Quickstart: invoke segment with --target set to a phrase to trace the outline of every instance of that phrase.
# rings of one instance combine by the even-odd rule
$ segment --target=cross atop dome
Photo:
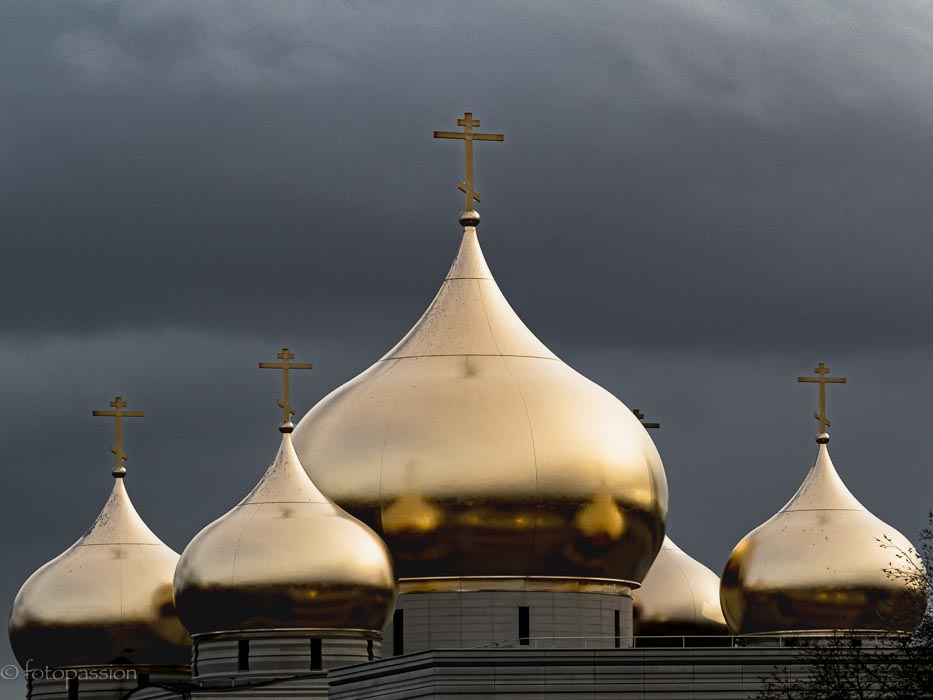
[[[633,413],[646,429],[660,429],[660,423],[656,422],[644,422],[645,415],[637,408],[633,408]]]
[[[465,226],[470,225],[474,226],[479,222],[479,217],[473,206],[474,201],[480,201],[480,195],[475,190],[473,184],[473,154],[472,145],[474,140],[487,141],[504,141],[504,134],[477,133],[473,131],[473,127],[480,127],[480,120],[474,119],[472,112],[465,112],[463,118],[457,120],[457,125],[463,127],[463,132],[434,131],[434,138],[457,139],[463,140],[465,145],[465,181],[458,183],[458,189],[465,193],[465,209],[461,217],[461,223]]]
[[[295,409],[290,406],[290,381],[289,370],[313,369],[313,365],[309,363],[292,363],[289,361],[296,357],[286,347],[275,356],[282,362],[276,363],[259,362],[258,367],[263,368],[281,369],[283,373],[283,399],[276,402],[278,406],[283,409],[283,421],[279,428],[281,432],[292,432],[294,426],[290,419],[295,413]]]
[[[840,377],[828,377],[830,370],[822,361],[813,371],[818,376],[814,377],[798,377],[796,381],[806,383],[819,383],[819,410],[814,412],[814,418],[819,421],[819,434],[817,438],[817,442],[828,442],[828,435],[825,428],[831,427],[831,421],[826,417],[825,398],[825,388],[827,383],[846,383],[846,378]]]
[[[108,404],[115,410],[109,411],[93,411],[91,415],[99,417],[115,417],[115,446],[110,450],[115,456],[115,466],[111,474],[116,478],[122,478],[126,475],[126,470],[122,463],[128,457],[122,450],[123,439],[122,430],[122,419],[133,417],[144,417],[143,411],[123,411],[128,405],[120,396],[116,396],[114,400]]]

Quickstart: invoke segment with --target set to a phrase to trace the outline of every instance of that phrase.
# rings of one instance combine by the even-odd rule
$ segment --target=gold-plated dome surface
[[[634,630],[636,635],[715,635],[727,633],[727,626],[721,610],[719,595],[720,578],[708,568],[688,555],[666,536],[661,550],[648,572],[640,588],[633,592]]]
[[[381,631],[392,612],[396,594],[395,581],[388,549],[374,532],[323,496],[303,471],[288,433],[284,433],[278,454],[258,485],[240,504],[201,531],[184,550],[175,573],[175,600],[181,619],[192,634],[231,632],[267,629],[329,629]]]
[[[910,542],[899,532],[874,516],[851,494],[837,474],[827,449],[828,436],[821,436],[817,459],[797,493],[779,512],[740,541],[727,562],[721,583],[721,603],[732,633],[767,633],[845,629],[873,631],[913,629],[919,622],[925,608],[924,595],[886,572],[898,563],[897,554],[914,550]]]
[[[568,577],[640,582],[661,546],[667,505],[666,479],[658,452],[641,424],[619,400],[563,363],[530,332],[505,300],[485,262],[474,228],[467,226],[458,256],[433,302],[413,329],[375,365],[319,402],[298,424],[294,440],[303,465],[324,493],[382,534],[393,554],[401,578],[488,577]]]
[[[32,666],[66,667],[110,664],[117,660],[143,666],[186,666],[190,661],[190,639],[176,615],[172,597],[172,580],[178,555],[162,542],[144,523],[132,505],[122,478],[116,478],[111,495],[90,530],[66,551],[36,571],[24,584],[15,598],[9,622],[11,645],[21,665],[32,659]]]

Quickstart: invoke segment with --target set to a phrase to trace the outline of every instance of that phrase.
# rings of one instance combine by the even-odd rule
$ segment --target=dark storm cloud
[[[506,131],[506,144],[477,146],[485,240],[497,270],[540,269],[553,279],[546,287],[514,292],[523,308],[552,310],[560,321],[541,318],[547,332],[630,344],[791,345],[802,337],[862,345],[931,342],[930,325],[911,322],[932,312],[928,281],[931,155],[930,13],[865,5],[708,3],[564,6],[560,4],[471,5],[468,9],[424,4],[131,4],[15,5],[4,24],[3,131],[3,206],[8,268],[1,279],[6,332],[179,325],[227,330],[285,323],[290,306],[350,309],[403,308],[424,297],[450,253],[459,199],[453,187],[461,166],[459,145],[430,139],[431,128],[449,128],[462,107],[474,109],[489,129]],[[817,306],[828,321],[818,332],[811,323]],[[102,304],[116,284],[125,293]]]
[[[933,211],[933,12],[923,3],[691,2],[503,3],[13,2],[0,7],[0,360],[4,400],[0,407],[6,498],[0,522],[8,537],[0,599],[9,601],[28,573],[75,540],[96,514],[109,489],[111,426],[89,414],[119,392],[148,417],[128,430],[128,487],[143,517],[175,549],[246,494],[274,453],[277,381],[254,367],[286,344],[317,367],[295,383],[299,413],[376,360],[403,335],[430,301],[457,248],[462,148],[430,138],[469,108],[506,142],[476,145],[483,246],[505,295],[538,336],[570,364],[665,426],[656,436],[671,487],[670,536],[717,571],[738,539],[789,499],[813,458],[813,391],[793,381],[822,359],[851,382],[831,394],[834,460],[852,491],[875,513],[913,538],[933,500],[933,446],[928,438],[931,394]],[[0,696],[19,697],[21,688],[0,684]]]

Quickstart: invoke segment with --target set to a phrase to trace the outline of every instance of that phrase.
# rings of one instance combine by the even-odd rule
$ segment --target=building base
[[[133,700],[152,700],[177,697],[175,692],[166,688],[190,682],[191,677],[189,668],[185,666],[173,667],[150,667],[113,665],[98,667],[46,668],[30,668],[26,670],[26,696],[28,700],[118,700],[129,697]]]
[[[790,669],[794,677],[802,677],[810,671],[800,650],[773,647],[766,649],[731,648],[715,649],[690,648],[644,649],[484,649],[429,651],[398,658],[386,658],[373,664],[336,670],[330,673],[330,700],[470,700],[512,700],[539,698],[558,700],[576,700],[598,697],[638,700],[693,700],[700,697],[721,700],[749,700],[758,697],[774,674]]]

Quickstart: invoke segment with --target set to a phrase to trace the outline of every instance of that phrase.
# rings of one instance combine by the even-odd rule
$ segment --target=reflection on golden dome
[[[583,537],[616,540],[620,538],[624,532],[625,526],[623,514],[615,502],[611,494],[604,492],[598,495],[574,516],[574,525]]]
[[[186,666],[190,661],[190,640],[175,612],[172,597],[172,578],[179,555],[162,542],[144,523],[132,505],[121,476],[115,479],[112,493],[90,530],[66,551],[36,571],[24,584],[15,598],[9,622],[10,642],[21,665],[60,667],[104,665],[117,661],[142,666]]]
[[[181,556],[175,575],[175,599],[181,619],[192,634],[268,629],[341,630],[381,631],[392,612],[396,595],[395,580],[388,549],[374,532],[324,497],[303,471],[287,431],[283,433],[282,442],[276,458],[256,487],[240,504],[197,534]]]
[[[473,226],[466,226],[460,251],[434,301],[414,328],[378,363],[316,404],[295,430],[295,445],[305,468],[324,493],[382,534],[394,555],[399,577],[574,577],[640,582],[661,545],[667,505],[667,486],[659,454],[641,424],[619,400],[563,363],[528,330],[506,301],[487,267]]]
[[[719,601],[719,577],[708,568],[685,553],[666,536],[661,551],[645,578],[641,588],[633,592],[634,614],[634,629],[636,635],[712,635],[727,634],[727,629]]]
[[[434,531],[440,524],[443,515],[440,510],[436,508],[426,501],[419,494],[403,494],[384,512],[382,520],[384,529],[394,535],[403,536],[408,533],[417,536]],[[479,527],[482,522],[480,518],[472,524]]]
[[[884,572],[896,561],[896,548],[905,552],[914,548],[903,535],[868,512],[847,489],[834,468],[827,447],[829,435],[819,435],[819,452],[815,463],[797,493],[776,515],[747,535],[731,553],[722,578],[720,602],[732,633],[765,633],[846,629],[875,631],[912,629],[918,624],[925,609],[924,595],[908,587],[903,581]]]

